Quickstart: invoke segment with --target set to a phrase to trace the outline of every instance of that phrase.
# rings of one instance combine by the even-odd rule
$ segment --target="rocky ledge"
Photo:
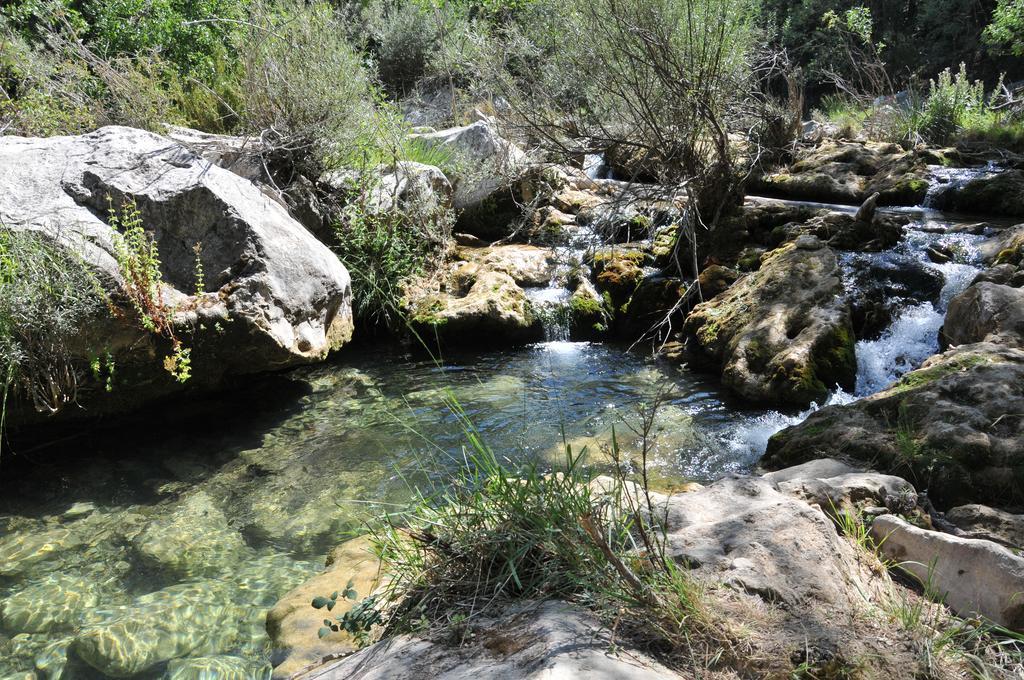
[[[666,520],[668,554],[689,568],[710,616],[716,617],[744,652],[739,658],[720,657],[711,663],[714,677],[790,677],[796,667],[824,673],[829,669],[856,668],[866,677],[907,677],[926,670],[934,677],[954,678],[967,671],[964,660],[924,654],[913,629],[890,624],[889,613],[901,605],[927,607],[936,622],[948,617],[948,612],[891,581],[878,555],[841,532],[840,514],[879,516],[872,524],[886,558],[932,565],[932,583],[957,615],[980,615],[1013,629],[1022,627],[1021,607],[1002,595],[1024,589],[1024,558],[990,541],[935,532],[932,517],[918,505],[918,493],[902,478],[855,469],[837,460],[825,459],[761,476],[734,476],[673,496],[654,494],[652,499]],[[352,643],[340,638],[327,650],[311,633],[302,639],[282,636],[276,617],[269,627],[277,642],[289,649],[289,661],[277,667],[276,677],[327,680],[355,678],[587,677],[650,679],[692,677],[675,658],[671,669],[656,655],[608,628],[612,622],[570,603],[529,601],[508,604],[466,625],[455,645],[449,630],[386,639],[352,654]],[[315,582],[322,590],[358,571],[368,560],[357,556],[348,569],[336,561]],[[313,591],[299,588],[277,606],[318,626],[320,614],[310,607],[295,609],[285,604],[304,599]],[[318,656],[327,661],[299,672],[291,659],[309,660]],[[598,490],[609,482],[600,478],[593,483]]]
[[[151,234],[158,250],[161,281],[154,295],[155,305],[170,317],[175,333],[191,351],[191,386],[215,386],[227,376],[272,370],[320,359],[349,340],[353,331],[349,274],[337,257],[252,182],[215,165],[175,141],[144,131],[120,127],[107,127],[79,137],[0,138],[0,221],[6,229],[34,232],[85,263],[115,311],[94,320],[75,341],[76,359],[87,366],[91,357],[108,355],[116,366],[117,381],[113,390],[93,389],[89,402],[90,415],[129,408],[182,387],[164,368],[162,358],[169,350],[167,339],[144,329],[138,313],[125,297],[125,272],[118,258],[118,231],[109,214],[134,201],[145,230]],[[64,409],[69,414],[83,413],[78,409]],[[30,412],[15,415],[29,420]]]

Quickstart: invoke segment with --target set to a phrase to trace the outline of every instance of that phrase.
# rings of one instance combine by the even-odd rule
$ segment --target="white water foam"
[[[888,387],[939,350],[939,332],[944,321],[946,309],[952,298],[964,291],[980,270],[974,263],[978,258],[976,247],[979,237],[962,234],[949,234],[938,238],[929,232],[909,231],[904,247],[927,267],[941,273],[944,281],[937,305],[927,301],[909,305],[902,310],[888,329],[877,340],[861,340],[856,345],[858,368],[855,394],[859,397],[869,396]],[[943,246],[959,251],[962,262],[933,263],[923,254],[926,248],[940,242]]]
[[[824,406],[848,404],[855,400],[855,396],[838,388],[821,407],[815,402],[806,410],[797,414],[789,415],[776,411],[771,411],[744,421],[726,438],[725,443],[730,452],[739,459],[753,463],[763,455],[767,447],[768,441],[774,434],[788,427],[801,423],[810,415]]]

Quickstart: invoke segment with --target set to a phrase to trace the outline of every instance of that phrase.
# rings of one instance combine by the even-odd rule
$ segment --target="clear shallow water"
[[[4,461],[0,473],[0,679],[69,678],[89,680],[113,676],[79,665],[66,666],[68,645],[78,636],[116,642],[109,664],[137,664],[136,678],[183,680],[202,677],[263,678],[274,655],[263,628],[265,612],[279,597],[320,570],[324,554],[371,517],[410,498],[410,487],[431,471],[458,464],[462,435],[444,400],[450,389],[492,447],[512,462],[558,463],[562,455],[562,430],[575,451],[587,446],[591,464],[599,468],[614,425],[621,448],[635,452],[638,443],[626,424],[637,422],[636,406],[662,394],[653,464],[658,483],[669,486],[686,479],[705,481],[755,466],[770,435],[810,414],[748,409],[726,397],[714,380],[609,345],[551,342],[514,350],[448,356],[443,367],[392,350],[343,352],[338,361],[259,382],[220,400],[198,400],[175,414],[154,409],[145,422],[87,434]],[[938,270],[944,282],[935,300],[909,300],[878,339],[858,343],[858,396],[881,389],[935,351],[945,304],[974,277],[974,236],[932,233],[944,224],[931,220],[919,222],[893,254]],[[960,261],[937,266],[925,260],[924,247],[939,242],[955,245]],[[836,391],[828,403],[846,403],[855,397]],[[203,661],[166,663],[171,658],[204,657]]]
[[[72,639],[86,635],[108,636],[124,647],[111,662],[144,664],[140,678],[203,678],[162,662],[169,656],[235,657],[249,664],[246,677],[261,677],[274,654],[263,630],[263,614],[280,596],[321,569],[323,554],[389,504],[409,499],[409,484],[423,479],[424,469],[456,464],[463,437],[443,398],[450,389],[496,452],[512,461],[558,462],[562,455],[561,430],[577,452],[586,445],[596,468],[605,463],[601,451],[615,425],[620,445],[629,453],[639,444],[625,423],[636,424],[636,406],[663,394],[653,460],[659,483],[669,486],[684,479],[707,480],[754,465],[763,448],[759,435],[749,436],[740,427],[766,415],[730,404],[713,381],[608,345],[556,342],[514,350],[448,357],[444,368],[392,352],[348,352],[338,362],[292,372],[290,384],[275,382],[176,414],[156,412],[174,425],[160,426],[155,415],[145,425],[98,432],[5,461],[0,520],[0,677],[43,669],[36,677],[57,677]],[[77,665],[65,677],[107,677]]]

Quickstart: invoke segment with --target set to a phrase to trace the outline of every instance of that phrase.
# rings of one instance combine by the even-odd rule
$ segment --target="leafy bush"
[[[372,326],[395,330],[402,324],[405,287],[415,277],[429,273],[441,260],[455,217],[449,208],[437,204],[434,196],[414,195],[385,211],[381,210],[376,195],[378,185],[373,182],[353,181],[348,202],[334,228],[336,252],[348,269],[352,278],[355,315]]]
[[[103,299],[93,278],[83,262],[38,234],[0,227],[0,389],[5,412],[8,397],[12,392],[25,398],[40,412],[54,413],[76,400],[81,368],[74,360],[73,343],[80,342],[81,330],[103,307]]]
[[[145,231],[140,213],[134,200],[127,200],[118,211],[112,205],[109,215],[109,225],[118,232],[114,242],[117,262],[123,282],[122,291],[135,312],[138,322],[144,330],[168,340],[171,344],[171,352],[164,358],[164,367],[178,382],[185,383],[191,376],[191,350],[178,338],[173,319],[175,310],[164,303],[162,289],[163,283],[158,248],[153,236]]]
[[[985,29],[985,38],[987,42],[1016,56],[1024,56],[1024,0],[998,0],[998,4],[994,12],[992,23]]]
[[[241,89],[246,123],[251,130],[269,132],[279,150],[296,162],[308,157],[310,176],[317,176],[323,168],[344,165],[364,166],[363,156],[375,154],[380,128],[389,126],[387,116],[378,117],[376,105],[379,99],[360,56],[345,38],[347,30],[342,17],[323,1],[304,6],[300,0],[258,0],[254,3],[242,55]]]
[[[441,31],[438,23],[442,9],[434,9],[416,2],[404,2],[392,0],[384,0],[372,4],[370,21],[373,51],[376,60],[378,77],[391,92],[400,95],[406,94],[426,72],[431,54],[437,47]]]

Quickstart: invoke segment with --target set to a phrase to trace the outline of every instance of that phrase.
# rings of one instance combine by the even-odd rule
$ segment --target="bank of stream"
[[[171,412],[158,412],[165,424],[109,428],[4,461],[0,510],[0,678],[196,678],[221,664],[235,664],[244,677],[265,677],[276,656],[264,629],[264,613],[281,595],[319,571],[327,551],[384,510],[401,506],[424,476],[461,464],[462,433],[445,400],[454,395],[494,450],[514,464],[529,461],[555,466],[563,454],[563,434],[576,451],[587,446],[592,464],[601,467],[613,426],[625,451],[636,450],[636,407],[660,395],[653,463],[659,485],[670,488],[686,480],[707,481],[755,467],[771,434],[808,415],[751,408],[726,394],[713,377],[658,361],[619,345],[552,341],[511,350],[450,354],[437,362],[393,348],[344,350],[331,362],[255,383],[244,397],[180,420]],[[882,389],[938,349],[938,332],[948,301],[967,286],[977,271],[976,235],[962,231],[966,223],[932,213],[916,213],[901,245],[885,253],[842,256],[851,295],[865,284],[864,273],[923,268],[939,285],[882,292],[898,302],[886,327],[859,341],[857,395],[835,392],[831,401],[848,401]],[[934,263],[925,253],[935,245],[952,254],[948,262]],[[73,659],[87,654],[96,669]]]

